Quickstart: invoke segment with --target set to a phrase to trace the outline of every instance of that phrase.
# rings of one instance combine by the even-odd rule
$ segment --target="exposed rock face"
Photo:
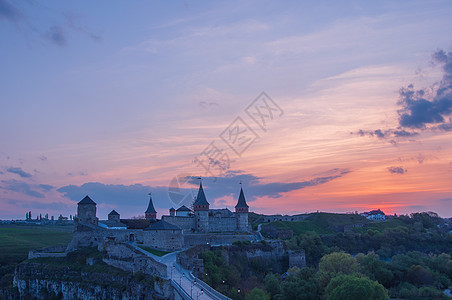
[[[153,286],[165,285],[163,282],[154,282],[154,278],[140,274],[133,275],[129,273],[120,271],[112,273],[107,270],[104,272],[87,272],[83,270],[74,270],[73,268],[57,266],[47,263],[28,261],[17,266],[15,273],[13,284],[18,290],[21,298],[46,299],[149,299],[153,299],[157,296],[164,299],[161,294],[158,296]],[[157,289],[163,291],[161,286]]]

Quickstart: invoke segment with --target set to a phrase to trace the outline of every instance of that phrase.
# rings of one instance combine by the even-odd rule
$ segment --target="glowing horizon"
[[[149,191],[153,192],[156,209],[160,215],[176,204],[168,195],[171,180],[181,175],[205,177],[206,194],[212,207],[233,207],[238,196],[238,182],[242,180],[251,211],[269,214],[292,214],[317,211],[346,212],[381,209],[386,213],[404,214],[419,211],[434,211],[443,217],[452,217],[452,92],[450,87],[452,58],[450,34],[452,6],[448,1],[403,3],[386,2],[359,4],[352,1],[340,4],[331,1],[328,5],[283,4],[276,2],[218,3],[131,3],[124,5],[102,2],[110,11],[100,11],[84,1],[37,6],[0,0],[0,31],[8,42],[0,45],[6,63],[0,72],[3,84],[0,136],[0,219],[23,219],[26,212],[73,215],[80,197],[89,194],[98,205],[99,217],[104,219],[113,208],[124,217],[142,215],[147,205]],[[256,139],[238,156],[225,141],[225,130],[239,117],[257,135]],[[195,159],[213,143],[229,155],[229,164],[215,174],[209,174]],[[245,111],[263,91],[274,101],[274,114],[262,127]],[[186,193],[197,186],[185,183]],[[213,160],[214,170],[220,161]]]

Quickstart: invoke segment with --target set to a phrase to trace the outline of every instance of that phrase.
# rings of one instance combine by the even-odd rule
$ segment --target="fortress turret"
[[[195,218],[196,230],[198,231],[207,232],[209,228],[209,203],[207,202],[205,194],[203,188],[202,183],[201,181],[197,197],[193,205],[194,212],[195,214]]]
[[[111,221],[120,222],[120,214],[114,210],[112,210],[108,215],[108,221]]]
[[[172,207],[169,209],[170,216],[174,217],[175,215],[176,210]]]
[[[88,196],[86,196],[78,203],[77,212],[77,223],[97,225],[98,223],[98,219],[96,216],[96,208],[97,204]]]
[[[157,213],[155,209],[153,204],[152,197],[151,193],[149,193],[150,197],[148,207],[146,211],[145,212],[145,218],[148,219],[152,220],[151,219],[155,220],[157,217]]]
[[[248,231],[249,229],[248,218],[249,206],[247,205],[242,186],[240,192],[240,193],[237,204],[235,207],[236,218],[237,224],[237,230],[240,231]]]

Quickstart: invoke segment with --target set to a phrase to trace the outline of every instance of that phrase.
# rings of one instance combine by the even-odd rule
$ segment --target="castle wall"
[[[209,231],[214,232],[237,231],[236,224],[236,218],[234,217],[220,217],[210,216],[208,220],[209,228],[208,232]]]
[[[253,240],[255,237],[252,235],[246,235],[224,234],[207,233],[205,234],[184,234],[184,243],[185,247],[191,247],[191,246],[207,244],[214,245],[222,245],[231,244],[235,241],[239,240],[243,241],[248,240]]]
[[[124,242],[129,241],[132,239],[139,242],[143,240],[143,230],[124,230],[104,229],[100,227],[98,230],[80,231],[76,231],[73,233],[73,237],[67,248],[67,251],[71,251],[85,247],[97,247],[102,244],[106,240],[114,241],[119,242]]]
[[[224,217],[217,213],[215,216],[208,216],[208,211],[199,211],[193,216],[188,217],[170,216],[166,215],[162,216],[162,220],[179,227],[183,229],[185,234],[186,233],[193,230],[203,232],[222,232],[249,231],[248,218],[248,214],[239,214],[232,217]]]
[[[307,218],[309,216],[307,215],[296,215],[292,216],[286,215],[273,215],[269,216],[264,216],[262,219],[263,222],[270,222],[281,221],[292,222],[301,221]]]
[[[65,257],[67,254],[66,250],[67,246],[61,245],[63,246],[53,246],[45,248],[30,250],[28,255],[28,259],[43,257]]]
[[[194,217],[187,217],[173,216],[163,215],[161,219],[171,224],[175,225],[179,227],[185,231],[192,231],[195,227],[195,221]]]
[[[103,261],[108,264],[123,270],[134,272],[141,271],[146,274],[158,276],[164,278],[168,278],[167,270],[167,266],[161,263],[154,260],[153,258],[146,256],[129,245],[125,244],[119,244],[115,242],[107,242],[103,245],[102,249],[107,252],[107,258],[104,258]]]
[[[144,230],[143,233],[143,244],[148,247],[159,249],[167,251],[172,251],[182,249],[184,244],[184,239],[181,230]]]

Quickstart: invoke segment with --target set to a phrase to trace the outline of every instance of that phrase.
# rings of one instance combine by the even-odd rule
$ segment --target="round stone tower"
[[[80,223],[96,225],[98,224],[98,219],[96,216],[96,204],[89,196],[85,196],[78,204],[77,211],[77,222]]]
[[[249,211],[249,207],[246,202],[244,194],[242,187],[241,188],[240,193],[237,204],[235,207],[235,211],[237,231],[249,231],[248,215]]]
[[[195,228],[197,231],[204,232],[208,232],[209,230],[209,203],[207,202],[205,194],[203,190],[202,183],[201,181],[197,197],[193,205],[195,221]]]

